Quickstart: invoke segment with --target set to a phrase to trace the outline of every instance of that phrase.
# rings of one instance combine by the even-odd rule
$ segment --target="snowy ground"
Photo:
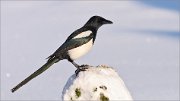
[[[1,100],[56,100],[61,99],[61,93],[68,78],[74,73],[75,69],[71,64],[66,61],[62,61],[54,65],[47,71],[14,93],[10,93],[10,89],[46,62],[45,58],[55,51],[75,29],[80,28],[92,15],[99,15],[113,21],[114,25],[107,25],[99,29],[95,44],[91,52],[77,61],[76,62],[80,64],[88,64],[95,65],[106,64],[115,68],[123,79],[135,100],[179,100],[179,35],[180,37],[179,28],[179,12],[176,6],[180,3],[170,0],[165,2],[160,0],[152,2],[145,2],[148,0],[140,1],[126,1],[121,1],[71,1],[24,1],[1,1]]]

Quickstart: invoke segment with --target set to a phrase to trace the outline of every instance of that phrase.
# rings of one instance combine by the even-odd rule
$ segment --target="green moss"
[[[75,93],[78,99],[81,95],[81,93],[80,88],[76,88],[75,91]]]
[[[102,93],[100,93],[100,101],[109,101],[109,98],[107,97]]]

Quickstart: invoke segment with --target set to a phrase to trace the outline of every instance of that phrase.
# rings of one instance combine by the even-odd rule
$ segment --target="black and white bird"
[[[12,89],[10,90],[13,92],[15,91],[24,85],[32,79],[39,75],[46,70],[55,63],[56,63],[61,60],[66,59],[74,65],[77,69],[77,71],[85,70],[83,69],[84,65],[81,65],[81,66],[75,63],[74,60],[75,60],[86,54],[92,47],[95,41],[96,37],[97,31],[102,25],[107,24],[112,24],[112,21],[111,21],[99,16],[94,16],[90,18],[84,26],[79,29],[78,29],[72,33],[60,47],[51,55],[46,59],[48,59],[47,63],[46,63],[40,68],[28,77],[25,79]]]

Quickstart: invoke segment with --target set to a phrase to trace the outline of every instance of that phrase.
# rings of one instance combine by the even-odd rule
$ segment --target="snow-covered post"
[[[62,100],[67,101],[67,100],[71,101],[78,100],[94,100],[99,101],[120,100],[132,100],[132,98],[123,81],[119,76],[115,70],[110,67],[102,65],[101,66],[93,67],[89,67],[86,71],[80,72],[79,73],[77,76],[75,74],[71,76],[64,87],[62,94]]]

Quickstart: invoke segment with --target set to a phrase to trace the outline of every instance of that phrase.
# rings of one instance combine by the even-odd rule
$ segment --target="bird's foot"
[[[78,68],[75,72],[76,76],[80,73],[78,72],[85,71],[88,69],[89,65],[88,65],[82,64],[84,65],[78,66]]]

